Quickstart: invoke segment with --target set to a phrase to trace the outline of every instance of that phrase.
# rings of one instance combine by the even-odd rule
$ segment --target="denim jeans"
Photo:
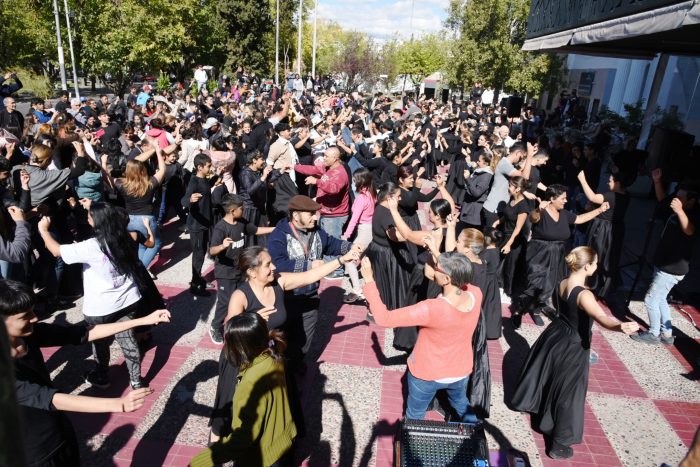
[[[667,301],[667,297],[671,289],[685,277],[682,275],[674,275],[667,273],[655,268],[652,282],[645,297],[645,304],[647,309],[649,320],[649,332],[657,337],[661,333],[668,334],[672,333],[671,314]]]
[[[417,378],[407,371],[408,391],[408,397],[406,413],[407,419],[413,419],[420,420],[424,419],[427,408],[438,390],[445,389],[449,400],[450,404],[457,414],[460,422],[474,423],[478,421],[477,417],[469,411],[469,400],[466,393],[469,377],[466,377],[458,381],[451,383],[441,383],[434,381],[428,381]]]
[[[133,215],[129,214],[129,223],[127,227],[127,231],[139,232],[143,234],[147,239],[148,235],[143,221],[144,217],[149,219],[150,228],[153,232],[155,240],[155,244],[152,248],[147,248],[140,243],[138,256],[144,267],[148,268],[148,267],[160,250],[162,242],[161,243],[160,233],[154,216],[150,215]]]
[[[348,215],[343,216],[333,217],[320,216],[320,227],[330,236],[339,239],[342,235],[342,229],[348,219]],[[328,262],[334,260],[337,256],[328,256],[324,255],[324,261]],[[340,267],[334,272],[344,273],[344,268]]]

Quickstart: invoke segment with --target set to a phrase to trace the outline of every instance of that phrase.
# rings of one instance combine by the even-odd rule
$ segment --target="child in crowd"
[[[209,242],[209,231],[211,227],[213,211],[211,189],[221,183],[221,179],[216,176],[209,178],[212,166],[211,158],[203,154],[197,154],[194,159],[194,167],[195,171],[190,179],[186,192],[181,201],[183,207],[189,208],[186,225],[190,235],[190,241],[192,249],[192,278],[189,291],[194,295],[201,296],[210,296],[206,289],[207,281],[202,277],[201,272]]]
[[[223,322],[226,315],[230,298],[242,280],[238,264],[239,251],[244,247],[246,236],[257,235],[266,235],[273,231],[275,227],[260,227],[247,222],[243,217],[243,207],[244,201],[241,196],[233,194],[227,194],[223,196],[221,205],[225,215],[213,228],[211,236],[211,245],[208,253],[215,258],[215,276],[217,284],[217,301],[213,320],[209,331],[212,342],[219,344],[223,344]]]

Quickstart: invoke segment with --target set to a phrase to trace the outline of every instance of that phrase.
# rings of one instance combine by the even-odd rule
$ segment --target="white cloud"
[[[410,38],[412,34],[418,36],[439,31],[442,26],[449,0],[417,0],[412,6],[412,0],[319,0],[318,13],[320,19],[335,21],[345,28],[353,30],[363,31],[380,40],[385,40],[396,34],[405,39]]]

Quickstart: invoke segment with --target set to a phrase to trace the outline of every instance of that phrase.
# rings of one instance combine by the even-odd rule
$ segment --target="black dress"
[[[401,189],[401,198],[398,204],[400,214],[405,223],[414,231],[418,231],[422,230],[420,220],[418,214],[418,202],[430,202],[440,190],[436,189],[426,194],[421,193],[420,189],[415,187],[410,190]],[[406,245],[415,264],[418,260],[418,256],[424,249],[406,241]]]
[[[262,227],[267,227],[269,223],[266,209],[267,195],[267,182],[261,179],[261,173],[253,171],[250,167],[244,167],[240,173],[239,194],[243,198],[244,206],[243,218],[247,220],[250,224]],[[255,245],[266,246],[267,242],[267,235],[263,236],[246,236],[245,243],[246,247]]]
[[[497,339],[501,337],[502,307],[498,283],[498,275],[500,258],[500,254],[498,248],[487,248],[480,254],[481,258],[485,263],[486,280],[482,289],[483,298],[482,303],[482,314],[485,318],[486,330],[486,335],[487,339]]]
[[[618,281],[616,276],[618,273],[617,269],[622,249],[625,231],[624,220],[629,202],[629,197],[626,193],[608,192],[603,195],[604,201],[609,203],[610,208],[591,221],[587,232],[586,245],[594,249],[598,256],[598,268],[593,278],[593,289],[596,296],[604,297],[613,290]]]
[[[416,295],[411,283],[412,273],[416,264],[405,242],[393,242],[386,235],[386,231],[394,227],[393,219],[389,209],[380,205],[376,205],[372,221],[372,241],[366,251],[366,255],[371,262],[380,296],[387,309],[392,310],[414,304],[416,303]],[[417,339],[417,327],[394,328],[394,347],[402,349],[412,349]]]
[[[526,240],[525,230],[526,226],[524,224],[519,234],[512,242],[510,252],[503,257],[501,268],[501,277],[504,291],[508,296],[512,296],[516,288],[516,280],[520,275],[516,273],[521,266],[521,272],[524,268],[524,256]],[[509,202],[501,202],[498,208],[498,213],[501,221],[500,225],[503,231],[504,245],[511,237],[516,227],[518,215],[527,214],[531,211],[531,206],[527,199],[523,198],[518,202],[513,205]]]
[[[219,376],[216,394],[210,421],[212,432],[222,437],[230,434],[232,421],[232,405],[233,397],[237,385],[239,372],[238,368],[229,362],[222,348],[219,360]],[[287,314],[284,302],[284,290],[275,282],[272,286],[274,291],[276,311],[269,316],[268,325],[269,329],[283,330],[287,320]],[[253,291],[249,283],[245,280],[238,290],[244,293],[247,303],[244,313],[253,313],[265,308]]]
[[[479,319],[473,336],[472,345],[474,360],[472,373],[468,382],[467,393],[470,403],[476,414],[481,419],[488,418],[490,413],[491,380],[490,365],[486,333],[486,322],[485,313],[480,313]],[[473,278],[472,283],[481,289],[482,295],[487,288],[488,281],[486,265],[472,262],[473,270]]]
[[[533,424],[543,433],[562,445],[569,446],[582,442],[584,419],[584,408],[588,383],[592,320],[588,314],[577,305],[577,299],[584,287],[574,287],[568,298],[560,297],[558,289],[552,297],[560,316],[552,322],[538,339],[530,351],[517,383],[512,400],[512,406],[515,410],[533,413]]]
[[[521,296],[521,307],[537,312],[546,306],[551,306],[551,298],[556,286],[566,275],[566,268],[564,260],[567,242],[571,236],[571,226],[575,224],[576,214],[566,210],[559,211],[559,220],[555,222],[546,209],[542,209],[540,221],[532,226],[532,239],[527,248],[526,259],[527,269],[526,273],[527,285]]]

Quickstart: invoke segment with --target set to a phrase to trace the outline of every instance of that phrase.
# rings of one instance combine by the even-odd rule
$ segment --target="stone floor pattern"
[[[700,355],[700,333],[689,318],[700,324],[700,313],[687,305],[673,311],[677,337],[675,347],[653,347],[633,342],[623,335],[594,328],[593,348],[601,360],[591,367],[583,443],[575,447],[575,456],[568,461],[553,461],[545,456],[543,438],[531,429],[528,416],[509,410],[503,400],[508,400],[520,367],[530,347],[542,331],[526,318],[521,329],[515,332],[510,324],[508,307],[504,305],[504,336],[488,344],[492,370],[492,411],[485,425],[494,465],[506,465],[501,454],[513,448],[526,454],[532,466],[657,466],[664,462],[676,466],[687,450],[700,419],[700,387],[695,359]],[[154,269],[158,285],[172,313],[172,323],[154,329],[154,344],[144,353],[142,375],[155,391],[142,410],[129,414],[71,414],[82,445],[84,466],[186,466],[190,458],[207,444],[208,416],[214,397],[220,348],[210,341],[206,324],[212,317],[215,298],[195,298],[187,291],[190,267],[188,238],[172,225],[166,228],[163,251]],[[321,289],[321,316],[302,393],[308,426],[306,438],[300,443],[305,467],[393,465],[392,439],[403,410],[405,387],[405,356],[391,348],[392,331],[367,323],[365,307],[342,305],[342,281],[323,281]],[[112,344],[111,388],[103,392],[83,385],[81,375],[92,367],[90,346],[45,350],[45,357],[59,390],[80,394],[116,397],[127,392],[128,376],[120,350]],[[50,318],[57,322],[79,322],[82,318],[80,299],[74,308]],[[641,320],[647,319],[642,302],[633,302],[629,311]],[[205,266],[211,279],[213,266],[209,261]],[[438,414],[430,411],[429,418],[438,419]]]

